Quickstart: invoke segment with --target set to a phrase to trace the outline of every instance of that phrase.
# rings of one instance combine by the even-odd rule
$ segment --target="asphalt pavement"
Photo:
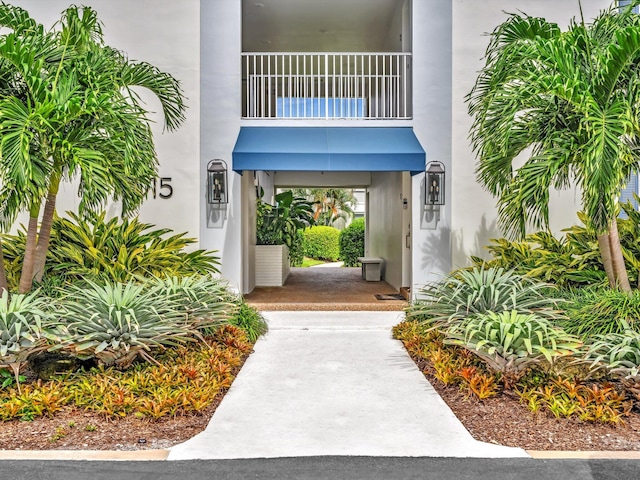
[[[36,479],[59,480],[131,480],[185,480],[200,479],[223,480],[257,479],[298,480],[342,479],[355,480],[409,480],[413,479],[430,480],[533,480],[561,479],[566,480],[629,480],[640,478],[640,460],[544,460],[525,458],[480,459],[460,458],[364,457],[332,457],[324,457],[218,460],[202,460],[159,462],[33,461],[0,461],[0,480],[31,480]]]

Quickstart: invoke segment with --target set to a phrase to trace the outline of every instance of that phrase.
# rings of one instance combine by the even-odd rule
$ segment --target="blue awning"
[[[233,152],[233,170],[239,173],[245,170],[280,171],[408,171],[412,174],[423,172],[425,167],[425,153],[411,127],[241,127]]]

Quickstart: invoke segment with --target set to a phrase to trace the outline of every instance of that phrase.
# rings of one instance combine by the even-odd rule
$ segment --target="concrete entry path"
[[[402,319],[399,312],[266,312],[271,331],[255,345],[255,351],[248,359],[205,431],[188,441],[171,448],[169,460],[196,459],[264,458],[332,455],[466,457],[526,457],[524,450],[477,442],[472,438],[416,367],[400,343],[391,337],[391,327]]]

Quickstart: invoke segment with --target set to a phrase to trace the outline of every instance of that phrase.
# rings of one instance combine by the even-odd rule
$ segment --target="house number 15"
[[[153,197],[154,199],[158,197],[165,199],[171,198],[173,194],[173,188],[171,184],[172,178],[170,177],[160,177],[154,182],[153,189]]]

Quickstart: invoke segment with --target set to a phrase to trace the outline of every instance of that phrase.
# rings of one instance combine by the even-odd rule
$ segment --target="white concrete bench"
[[[381,281],[381,276],[382,268],[384,263],[384,259],[377,257],[358,257],[358,261],[362,264],[362,278],[367,281]]]

